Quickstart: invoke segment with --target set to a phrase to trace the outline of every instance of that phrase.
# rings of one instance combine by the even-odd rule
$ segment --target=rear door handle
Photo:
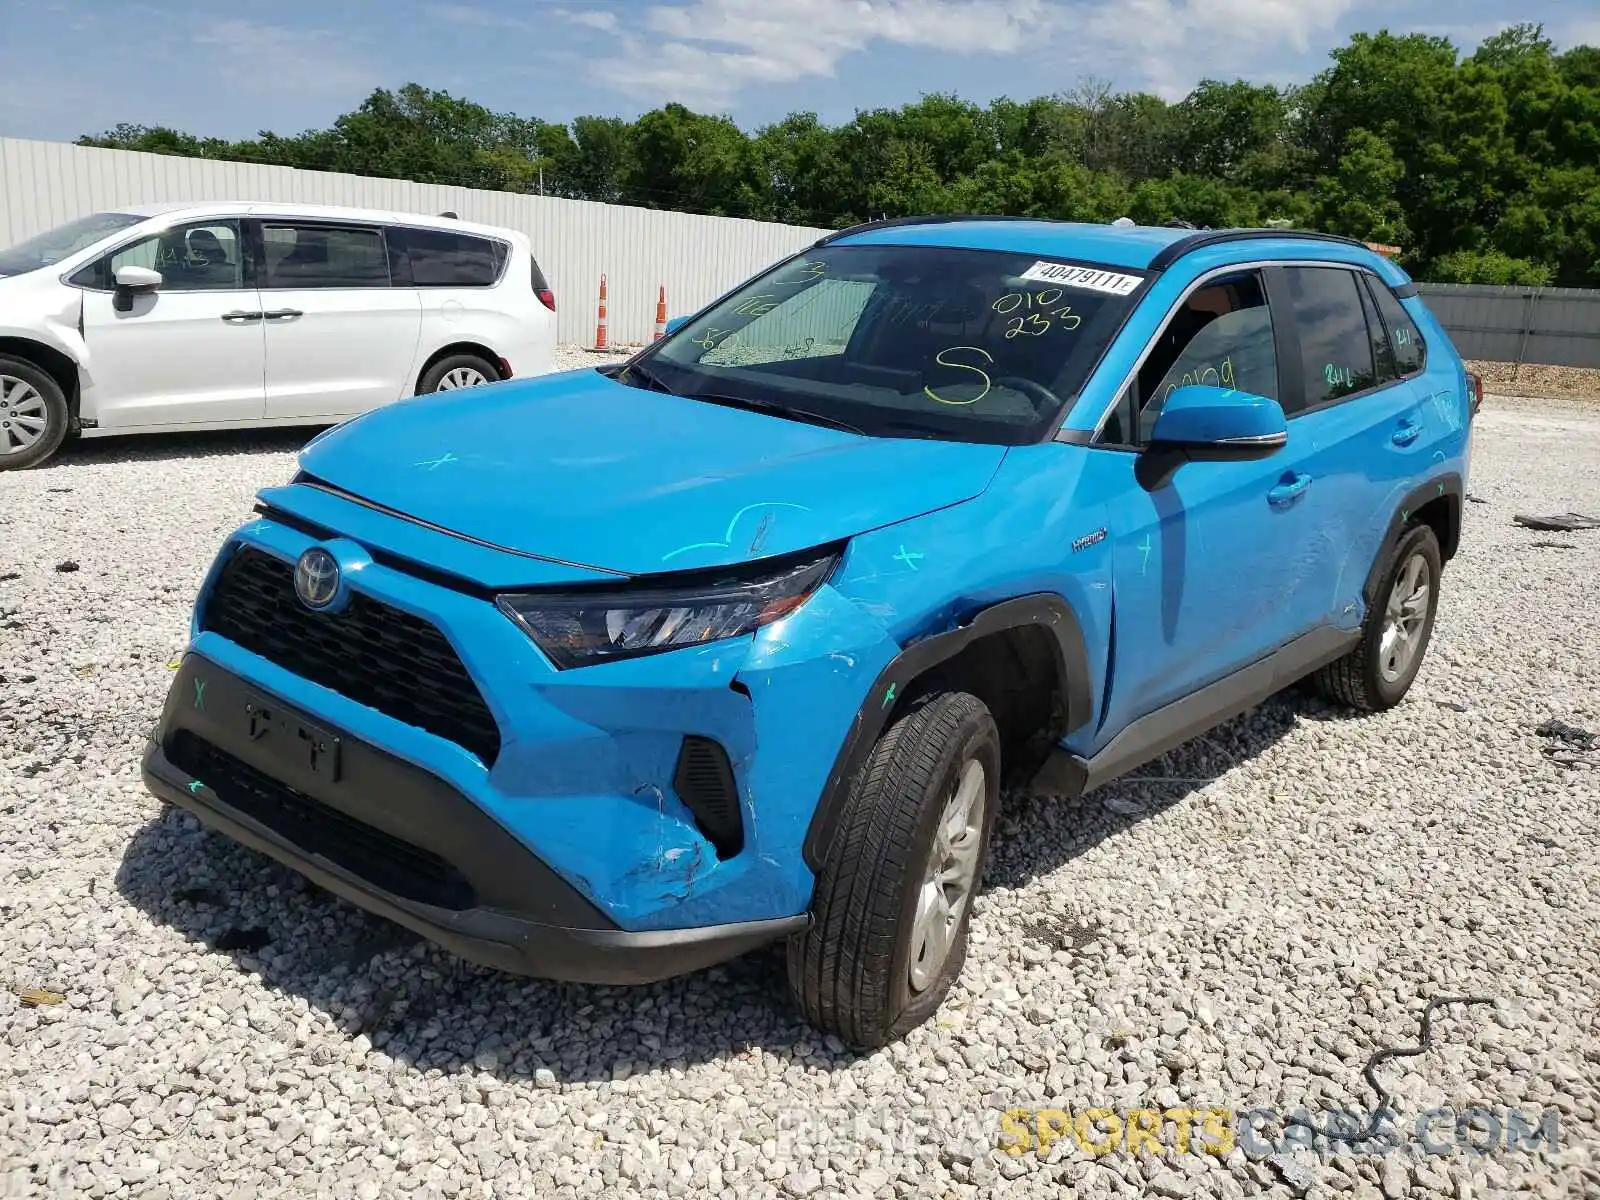
[[[1268,491],[1268,502],[1275,506],[1284,506],[1290,504],[1307,491],[1313,478],[1307,474],[1298,473],[1291,476],[1286,476],[1284,480]]]
[[[291,320],[305,315],[301,310],[286,309],[266,311],[263,315],[267,321]]]
[[[1402,447],[1408,446],[1417,440],[1421,433],[1421,426],[1409,420],[1402,420],[1398,429],[1393,433],[1391,440],[1394,445]]]
[[[221,315],[221,320],[228,323],[242,324],[262,320],[264,314],[259,311],[252,312],[236,310]]]

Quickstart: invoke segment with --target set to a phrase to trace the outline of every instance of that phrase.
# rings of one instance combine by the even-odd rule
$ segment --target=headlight
[[[760,565],[758,575],[737,567],[682,576],[670,584],[660,582],[592,590],[508,594],[497,597],[498,607],[525,630],[559,669],[652,654],[746,634],[793,612],[825,581],[838,561],[837,549]]]

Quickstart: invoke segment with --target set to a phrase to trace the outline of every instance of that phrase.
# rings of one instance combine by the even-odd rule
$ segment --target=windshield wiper
[[[792,407],[781,403],[719,393],[689,393],[684,397],[719,405],[764,413],[830,427],[867,437],[866,430],[855,424],[837,417]]]
[[[920,422],[901,420],[889,420],[877,427],[885,431],[896,431],[892,436],[915,438],[930,440],[952,440],[951,434],[934,426]]]
[[[642,366],[637,364],[627,367],[618,377],[619,382],[626,382],[637,376],[645,386],[643,390],[652,390],[671,395],[677,395],[657,376]]]

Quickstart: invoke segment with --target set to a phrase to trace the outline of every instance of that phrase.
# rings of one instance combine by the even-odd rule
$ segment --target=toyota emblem
[[[340,566],[329,552],[319,547],[313,547],[302,554],[297,562],[294,574],[294,585],[297,596],[307,607],[316,610],[325,609],[333,602],[339,591],[340,583]]]

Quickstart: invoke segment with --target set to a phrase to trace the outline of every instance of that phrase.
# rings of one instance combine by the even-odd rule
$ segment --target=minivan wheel
[[[487,361],[477,356],[462,354],[448,356],[433,364],[424,374],[419,384],[417,395],[477,386],[500,380],[499,372]]]
[[[812,1024],[863,1050],[881,1046],[902,1036],[932,1016],[962,970],[973,901],[980,886],[999,796],[1000,740],[993,718],[983,703],[969,693],[947,692],[928,694],[893,722],[877,743],[844,805],[833,843],[818,873],[809,928],[789,941],[788,976],[799,1007]]]
[[[43,462],[56,452],[66,435],[68,426],[68,406],[62,389],[53,377],[28,361],[0,354],[0,470],[29,468]]]
[[[1435,533],[1429,526],[1415,526],[1406,531],[1395,548],[1363,626],[1361,640],[1349,654],[1321,669],[1312,677],[1316,686],[1327,696],[1362,711],[1382,711],[1398,705],[1414,682],[1429,643],[1437,609],[1443,559]]]

